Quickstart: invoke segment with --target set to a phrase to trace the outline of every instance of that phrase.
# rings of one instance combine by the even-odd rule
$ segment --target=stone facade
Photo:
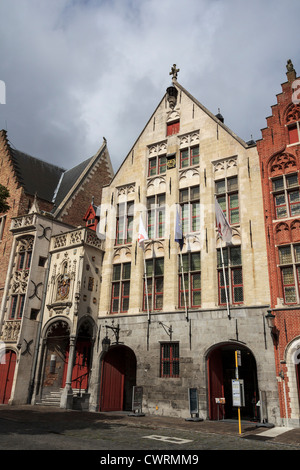
[[[278,414],[278,399],[272,341],[265,325],[265,316],[270,303],[265,236],[262,228],[264,223],[259,162],[256,145],[247,144],[226,127],[224,123],[205,108],[174,79],[173,84],[161,101],[110,184],[103,189],[99,231],[105,235],[105,250],[103,265],[98,324],[103,339],[107,333],[113,344],[115,329],[105,330],[105,325],[118,325],[120,355],[129,347],[136,359],[136,385],[143,387],[143,405],[145,412],[189,417],[188,389],[197,388],[201,418],[215,418],[215,399],[224,395],[224,378],[213,384],[213,377],[217,365],[212,359],[214,351],[230,351],[233,369],[236,348],[254,357],[258,386],[249,400],[263,401],[261,408],[262,419],[276,422]],[[230,317],[223,300],[220,305],[221,286],[217,252],[221,245],[216,228],[214,199],[220,188],[226,185],[227,213],[228,218],[234,203],[230,201],[229,183],[235,185],[235,193],[238,197],[239,215],[232,223],[233,236],[231,247],[240,249],[242,268],[242,293],[240,298],[230,271]],[[179,297],[180,252],[174,236],[176,206],[183,196],[189,208],[182,255],[185,260],[193,254],[201,258],[201,294],[190,285],[186,292],[187,296],[195,295],[197,306],[190,298],[190,306],[186,311]],[[106,366],[104,353],[100,350],[94,357],[91,381],[95,385],[91,393],[90,408],[96,410],[101,409],[101,395],[106,393],[100,371]],[[174,347],[179,348],[179,373],[168,377],[162,376],[162,347]],[[161,267],[163,259],[163,269],[159,285],[154,273],[157,264],[153,264],[148,287],[151,291],[149,313],[143,300],[145,264],[159,263]],[[148,230],[153,230],[151,239],[145,241],[145,250],[139,247],[138,238],[140,214]],[[131,267],[130,277],[115,290],[114,276],[119,264],[121,271],[125,265]],[[129,302],[121,292],[130,289]],[[176,95],[176,102],[169,100],[169,93]],[[195,201],[191,195],[192,189],[197,194]],[[231,401],[227,389],[226,398]],[[150,202],[153,211],[150,217]],[[223,242],[223,251],[228,248]],[[199,219],[193,221],[193,214]]]

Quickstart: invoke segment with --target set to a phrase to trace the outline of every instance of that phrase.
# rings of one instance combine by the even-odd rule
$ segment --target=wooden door
[[[125,355],[121,348],[116,348],[108,352],[102,362],[101,387],[100,407],[100,411],[123,411],[124,388],[125,368]]]
[[[224,396],[223,368],[222,363],[222,353],[220,349],[215,349],[210,355],[208,361],[208,383],[209,405],[209,418],[212,420],[223,419],[223,408],[221,405],[219,408],[219,416],[218,413],[218,406],[219,406],[216,402],[216,398],[223,398]]]
[[[16,354],[13,350],[8,350],[2,355],[0,363],[0,403],[7,404],[9,400],[11,393],[13,381],[16,362]]]
[[[76,345],[76,349],[75,360],[72,371],[72,381],[71,385],[72,389],[77,389],[86,390],[88,387],[89,367],[90,363],[90,354],[91,346],[90,341],[78,341]],[[66,353],[64,369],[62,385],[64,387],[65,385],[67,373],[69,358],[69,350],[67,350]]]

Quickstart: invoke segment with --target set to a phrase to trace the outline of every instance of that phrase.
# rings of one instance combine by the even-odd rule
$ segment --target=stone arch
[[[241,408],[242,418],[257,420],[259,419],[259,413],[255,405],[259,399],[259,392],[257,374],[257,365],[255,357],[251,350],[243,344],[236,342],[222,342],[211,346],[207,351],[205,355],[207,376],[207,395],[209,419],[214,420],[225,418],[236,418],[237,410],[232,407],[232,399],[231,380],[235,378],[235,350],[241,351],[241,365],[239,368],[239,378],[244,380],[245,392],[245,407]],[[219,408],[215,398],[225,398],[225,405]]]
[[[291,341],[287,346],[285,350],[285,357],[287,372],[289,396],[290,416],[291,420],[295,420],[295,422],[299,424],[300,406],[300,335]]]

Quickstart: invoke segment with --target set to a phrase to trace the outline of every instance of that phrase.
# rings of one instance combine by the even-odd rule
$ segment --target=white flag
[[[148,240],[148,236],[144,226],[142,218],[142,214],[140,214],[139,230],[138,239],[139,246],[144,249],[144,241],[147,240]]]
[[[232,242],[232,231],[230,226],[225,216],[223,211],[220,206],[217,200],[217,198],[215,198],[215,204],[216,220],[218,231],[220,235],[225,242],[230,243]]]

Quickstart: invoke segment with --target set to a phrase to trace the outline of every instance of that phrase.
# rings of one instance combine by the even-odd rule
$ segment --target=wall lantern
[[[120,329],[119,324],[116,326],[114,326],[114,322],[112,322],[112,325],[105,325],[106,331],[106,335],[102,341],[102,348],[104,352],[107,352],[110,347],[111,343],[110,339],[108,338],[107,329],[111,329],[113,332],[115,336],[116,341],[112,344],[119,344],[119,337]]]
[[[271,310],[269,310],[268,309],[267,314],[265,317],[267,321],[267,324],[271,331],[271,335],[274,343],[277,343],[278,339],[278,331],[275,325],[275,315],[272,314]]]
[[[103,352],[107,352],[109,350],[111,342],[109,338],[107,337],[109,336],[105,336],[103,340],[102,341],[102,348]]]

